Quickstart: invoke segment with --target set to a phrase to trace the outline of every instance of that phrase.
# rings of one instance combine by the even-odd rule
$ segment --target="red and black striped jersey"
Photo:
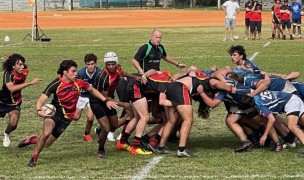
[[[15,85],[22,84],[24,83],[29,72],[29,69],[27,68],[28,69],[24,69],[22,74],[15,74],[12,70],[11,72],[5,71],[3,77],[3,86],[1,91],[0,92],[0,101],[5,104],[9,104],[14,105],[18,104],[22,102],[22,97],[21,90],[13,92],[13,93],[10,92],[7,87],[6,84],[11,82]]]
[[[72,120],[76,110],[76,106],[78,99],[81,90],[86,90],[88,89],[90,85],[86,82],[80,79],[76,79],[75,81],[71,81],[70,83],[64,83],[61,78],[62,77],[59,77],[49,84],[43,92],[48,97],[53,94],[53,98],[52,103],[56,108],[56,113],[58,113],[68,119]]]
[[[107,91],[108,92],[108,96],[114,98],[114,94],[115,90],[119,83],[120,77],[121,72],[122,70],[120,65],[118,65],[116,69],[115,73],[109,73],[105,67],[100,73],[99,72],[93,82],[92,86],[98,90],[99,92],[103,92]],[[92,98],[96,100],[96,98],[92,97]]]

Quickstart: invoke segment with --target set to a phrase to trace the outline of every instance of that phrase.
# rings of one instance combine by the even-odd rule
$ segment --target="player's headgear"
[[[107,52],[104,57],[104,63],[111,62],[116,62],[117,65],[118,63],[118,58],[115,52]]]

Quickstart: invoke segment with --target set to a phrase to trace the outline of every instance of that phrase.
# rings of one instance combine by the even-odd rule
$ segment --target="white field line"
[[[259,52],[255,52],[249,59],[252,61],[254,61],[255,57],[259,54]]]
[[[147,164],[140,172],[138,175],[132,177],[132,180],[141,180],[146,178],[148,173],[150,172],[150,170],[154,168],[160,161],[163,157],[164,156],[157,156],[159,157],[154,157],[152,161]]]
[[[152,179],[195,179],[257,179],[255,178],[264,179],[289,179],[300,178],[304,178],[304,174],[285,174],[281,175],[267,174],[254,174],[250,175],[230,175],[226,176],[216,175],[200,175],[182,176],[171,175],[157,176],[146,176],[143,178]],[[127,176],[125,177],[107,177],[107,179],[129,179],[131,178]]]
[[[266,46],[270,45],[271,42],[267,42],[266,45],[265,43],[263,47],[268,47]]]
[[[5,45],[1,45],[0,47],[4,47],[15,46],[21,44],[25,43],[24,42],[21,42],[17,43],[9,44]]]

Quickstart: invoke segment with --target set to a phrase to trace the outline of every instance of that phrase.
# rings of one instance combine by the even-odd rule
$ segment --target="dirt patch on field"
[[[63,28],[61,29],[76,28],[121,28],[144,27],[173,27],[196,26],[224,26],[224,11],[210,11],[198,10],[194,11],[182,10],[101,10],[99,11],[58,11],[38,12],[38,23],[41,28],[46,29],[56,29]],[[1,13],[0,20],[0,29],[28,29],[31,27],[33,19],[32,12],[7,12]],[[237,25],[242,25],[244,22],[244,15],[242,11],[237,18]],[[266,12],[263,16],[263,23],[266,23],[270,22],[270,13]]]

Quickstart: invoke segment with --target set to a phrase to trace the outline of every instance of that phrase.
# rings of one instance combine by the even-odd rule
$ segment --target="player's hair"
[[[238,104],[238,108],[242,110],[245,110],[255,107],[255,105],[254,98],[246,95],[243,95],[240,102]]]
[[[7,57],[7,59],[3,62],[2,66],[3,70],[9,71],[13,70],[13,66],[15,66],[16,62],[21,61],[24,63],[25,63],[25,59],[22,55],[18,54],[11,54],[11,55]]]
[[[87,54],[84,56],[84,62],[86,63],[92,61],[94,61],[96,64],[97,60],[97,56],[95,54],[91,53]]]
[[[237,45],[235,46],[233,45],[229,48],[228,53],[231,55],[236,52],[237,53],[240,55],[243,55],[243,59],[244,61],[247,57],[246,52],[244,51],[246,51],[244,47],[241,45]]]
[[[227,78],[228,77],[238,82],[239,83],[243,84],[244,82],[244,77],[239,74],[234,72],[231,72],[227,74]]]
[[[210,114],[210,108],[203,100],[200,96],[201,95],[195,95],[197,96],[193,96],[192,99],[196,101],[199,101],[199,104],[197,112],[198,113],[198,117],[202,117],[200,118],[205,119],[209,118]],[[210,91],[206,91],[208,92],[205,92],[208,97],[213,98],[214,98],[214,92]]]
[[[64,71],[68,71],[71,67],[76,67],[77,69],[77,63],[73,60],[63,60],[60,65],[59,69],[57,70],[57,74],[61,75],[62,76]]]

